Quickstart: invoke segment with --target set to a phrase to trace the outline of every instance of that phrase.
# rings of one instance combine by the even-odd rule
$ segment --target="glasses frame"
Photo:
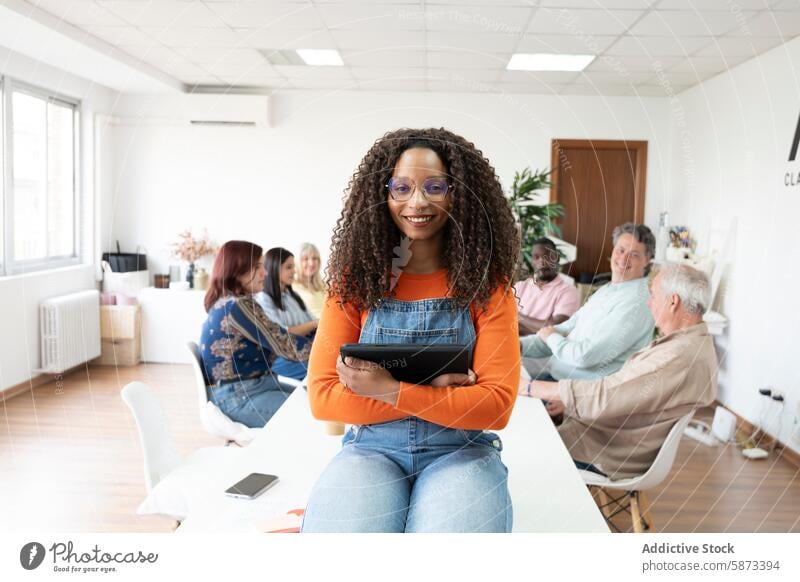
[[[408,180],[413,185],[413,189],[409,193],[408,197],[404,198],[397,198],[391,188],[391,183],[394,178],[393,176],[385,186],[389,192],[390,197],[394,200],[400,202],[406,202],[414,197],[414,192],[418,190],[420,191],[425,199],[431,202],[442,202],[446,199],[454,185],[446,178],[428,178],[423,182],[421,188],[414,179],[402,177],[403,180]],[[425,191],[424,187],[425,183],[431,180],[438,180],[441,179],[446,183],[446,189],[441,198],[432,197]]]

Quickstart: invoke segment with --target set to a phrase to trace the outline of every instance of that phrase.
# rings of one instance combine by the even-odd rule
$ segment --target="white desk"
[[[257,531],[259,523],[295,508],[303,508],[316,480],[328,462],[339,451],[341,437],[327,436],[321,423],[312,419],[305,390],[296,390],[271,420],[259,436],[246,448],[231,451],[213,472],[199,472],[189,485],[180,487],[188,513],[177,532],[232,532]],[[541,402],[531,398],[519,398],[508,427],[499,433],[504,443],[502,457],[509,469],[509,484],[514,510],[514,532],[609,532],[605,522],[582,481]],[[223,495],[225,489],[251,472],[276,473],[281,479],[275,486],[255,500],[234,499]]]
[[[202,326],[207,316],[203,304],[206,291],[194,290],[181,290],[159,289],[149,287],[142,290],[138,296],[142,311],[142,361],[162,363],[190,363],[189,354],[185,346],[188,341],[199,342]]]

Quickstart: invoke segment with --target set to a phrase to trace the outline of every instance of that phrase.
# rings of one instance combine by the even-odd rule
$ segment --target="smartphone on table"
[[[256,473],[252,473],[230,487],[225,492],[228,496],[247,499],[254,499],[271,487],[278,481],[278,477],[274,475]]]

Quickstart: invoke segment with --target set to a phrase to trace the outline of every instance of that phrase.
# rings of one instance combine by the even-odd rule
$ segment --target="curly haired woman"
[[[303,523],[304,532],[510,532],[513,514],[499,436],[485,431],[505,427],[515,401],[520,365],[515,299],[510,288],[520,247],[513,218],[492,166],[474,144],[444,129],[403,129],[386,134],[371,147],[350,181],[343,211],[335,229],[327,273],[330,295],[325,304],[309,363],[309,395],[313,414],[320,419],[354,424],[343,439],[343,448],[322,473],[310,496]],[[472,348],[472,367],[468,374],[443,374],[426,386],[396,381],[387,370],[361,360],[337,356],[342,343],[464,343]]]

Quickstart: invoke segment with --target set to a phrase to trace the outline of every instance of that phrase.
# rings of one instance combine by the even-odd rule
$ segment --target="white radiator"
[[[40,304],[41,371],[48,373],[60,373],[70,368],[101,356],[99,291],[88,290],[46,300]]]

